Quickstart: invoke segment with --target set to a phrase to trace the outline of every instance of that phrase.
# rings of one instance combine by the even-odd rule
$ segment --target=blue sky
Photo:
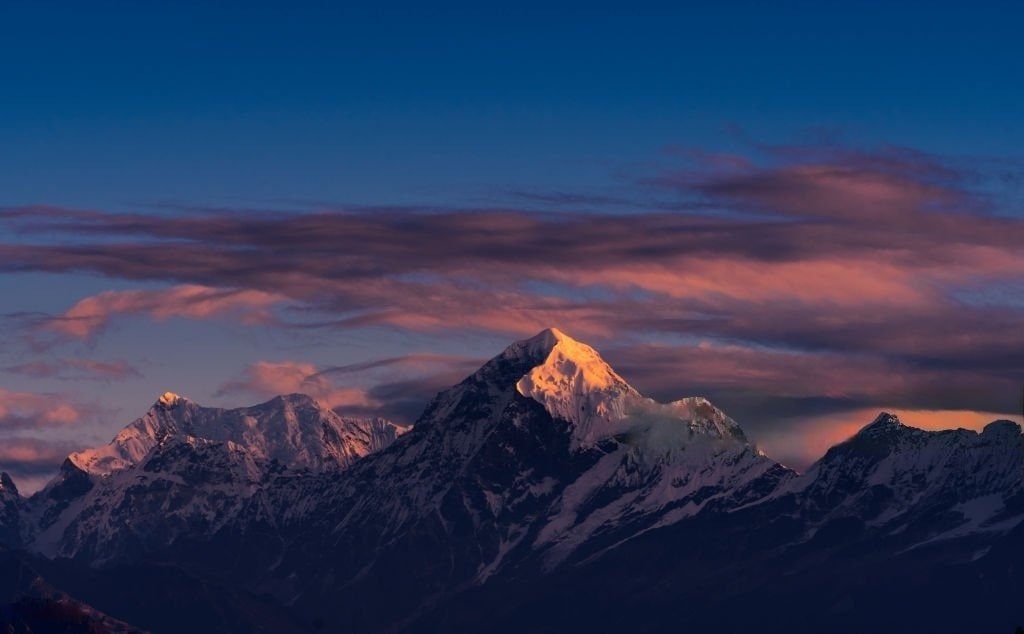
[[[39,203],[132,208],[159,202],[279,204],[289,200],[374,203],[475,198],[508,187],[592,187],[605,185],[617,172],[653,160],[667,144],[729,149],[743,140],[786,142],[808,134],[838,134],[864,144],[897,144],[939,153],[999,155],[1014,152],[1024,139],[1015,115],[1024,109],[1024,82],[1020,82],[1019,8],[1010,3],[946,7],[932,3],[869,4],[789,3],[782,7],[756,3],[678,3],[672,9],[637,3],[621,8],[521,4],[501,10],[472,4],[359,7],[346,3],[166,3],[56,3],[6,3],[1,12],[0,132],[9,150],[0,157],[0,188],[9,204]]]
[[[277,388],[308,388],[342,408],[409,413],[419,400],[538,325],[555,325],[597,345],[634,372],[639,387],[668,398],[700,390],[715,397],[759,438],[804,463],[791,438],[815,424],[833,426],[832,441],[874,407],[943,411],[941,424],[1015,414],[1004,392],[1022,368],[995,353],[1017,342],[992,339],[1019,319],[1023,304],[1013,237],[1020,232],[1024,95],[1019,6],[1011,3],[856,3],[696,3],[607,5],[268,3],[8,3],[0,6],[0,234],[2,311],[10,335],[0,350],[0,433],[58,447],[31,466],[0,454],[0,466],[37,478],[66,447],[108,437],[169,388],[221,405],[248,403]],[[680,220],[692,210],[727,223],[715,232],[728,256],[692,259],[695,247],[657,237],[708,230],[701,219]],[[80,409],[75,425],[27,424],[47,400],[66,400]],[[834,382],[797,390],[793,355],[809,355]],[[371,372],[334,374],[330,386],[307,372],[398,357]],[[792,234],[769,235],[737,217],[792,222]],[[877,351],[875,331],[900,333],[918,320],[922,328]],[[982,343],[954,348],[950,323]],[[995,382],[964,375],[987,359]],[[891,372],[903,393],[875,385],[879,372]],[[337,237],[337,253],[316,239],[318,230]],[[161,255],[141,266],[137,245]],[[708,356],[705,375],[687,359]],[[274,245],[273,231],[289,236],[286,247]],[[120,371],[82,361],[124,363]],[[146,222],[166,218],[172,233]],[[645,371],[656,358],[665,372]],[[237,243],[215,230],[227,226]]]

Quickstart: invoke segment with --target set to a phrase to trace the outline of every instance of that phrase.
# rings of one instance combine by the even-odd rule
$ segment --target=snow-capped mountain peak
[[[156,404],[165,408],[171,408],[178,404],[179,401],[186,399],[171,391],[166,391],[157,400]]]
[[[617,436],[626,436],[645,453],[663,454],[680,448],[696,436],[706,439],[734,440],[746,445],[746,439],[737,423],[702,397],[688,397],[669,403],[659,403],[642,395],[622,378],[592,347],[575,340],[555,328],[550,328],[531,338],[515,343],[506,350],[505,356],[530,359],[537,364],[516,382],[517,393],[541,403],[552,417],[571,423],[575,447],[592,446],[604,439]]]
[[[204,407],[172,393],[166,393],[142,416],[121,430],[109,444],[70,454],[57,477],[26,502],[25,543],[34,550],[48,555],[89,552],[95,554],[122,539],[132,541],[137,529],[151,545],[184,534],[209,534],[235,515],[259,493],[261,484],[269,477],[342,471],[367,455],[390,445],[405,429],[381,418],[358,419],[344,418],[306,394],[283,395],[254,406],[229,409]],[[117,547],[111,546],[105,558],[120,556]]]
[[[335,466],[348,466],[353,461],[389,443],[404,430],[383,419],[360,420],[343,418],[309,396],[297,394],[279,396],[259,405],[232,409],[208,408],[168,391],[160,397],[145,415],[129,424],[107,445],[73,453],[69,458],[76,467],[92,475],[104,476],[136,465],[156,446],[168,438],[190,437],[215,442],[230,442],[250,452],[255,460],[267,462],[275,460],[290,468],[319,470]]]
[[[808,575],[805,583],[825,586],[841,573],[863,586],[866,554],[876,553],[888,563],[911,552],[913,566],[927,561],[929,548],[957,566],[994,561],[1005,570],[1006,542],[1015,549],[1024,528],[1024,437],[1018,424],[997,420],[982,431],[917,429],[884,412],[850,439],[834,447],[802,477],[770,459],[748,442],[738,424],[703,396],[658,403],[635,390],[591,348],[552,328],[513,344],[431,402],[410,435],[387,446],[403,430],[381,419],[349,420],[302,394],[280,396],[258,405],[234,409],[206,408],[169,391],[106,446],[73,454],[46,490],[21,500],[0,476],[0,543],[104,567],[108,564],[178,562],[196,578],[236,584],[247,596],[273,597],[295,615],[337,615],[329,630],[394,631],[426,614],[426,631],[446,629],[429,619],[449,606],[437,603],[476,585],[481,591],[466,600],[492,624],[509,616],[509,593],[539,588],[546,608],[551,587],[574,593],[558,606],[573,605],[592,579],[608,579],[630,593],[624,620],[613,624],[603,612],[595,629],[621,629],[646,610],[653,587],[674,619],[679,596],[690,596],[698,607],[721,593],[732,606],[779,584],[777,579]],[[748,562],[768,573],[750,583]]]
[[[998,421],[988,424],[981,433],[966,429],[930,431],[905,425],[894,415],[884,412],[851,438],[833,447],[802,476],[793,482],[789,490],[800,492],[808,509],[821,513],[821,522],[852,515],[872,526],[887,526],[887,530],[902,531],[917,517],[915,509],[953,509],[953,515],[933,530],[920,527],[922,541],[964,534],[976,530],[1012,528],[1024,515],[1010,500],[1024,485],[1024,438],[1019,425],[1009,421]],[[979,505],[968,513],[961,505]],[[973,523],[957,518],[971,516]]]
[[[505,349],[500,356],[508,358],[527,358],[532,359],[545,358],[558,343],[567,336],[556,328],[547,328],[532,337],[514,342]]]
[[[516,388],[519,394],[533,399],[542,404],[552,416],[573,423],[577,442],[589,444],[620,431],[615,424],[628,416],[627,409],[631,403],[642,397],[604,361],[594,349],[569,337],[557,329],[551,328],[530,339],[520,343],[524,349],[543,354],[543,361],[517,381]]]
[[[865,437],[877,437],[891,434],[905,428],[903,424],[895,414],[883,411],[870,423],[861,429],[856,436]]]

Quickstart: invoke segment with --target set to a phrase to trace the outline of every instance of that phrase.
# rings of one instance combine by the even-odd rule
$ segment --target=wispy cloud
[[[61,394],[16,391],[0,388],[0,430],[64,426],[77,424],[94,415],[96,411],[94,407]]]
[[[104,328],[115,317],[120,315],[141,314],[156,320],[164,320],[175,317],[195,319],[207,319],[216,317],[235,316],[244,324],[268,324],[275,321],[270,308],[285,300],[282,296],[257,290],[213,288],[199,285],[180,285],[165,289],[149,290],[108,291],[82,299],[62,314],[46,321],[42,327],[63,336],[80,339],[88,339]]]
[[[430,398],[439,391],[456,383],[474,370],[483,360],[437,354],[413,354],[405,356],[385,358],[341,366],[318,368],[308,363],[289,361],[262,361],[246,366],[239,376],[222,384],[215,396],[225,396],[242,394],[262,398],[288,393],[305,393],[344,414],[355,415],[381,415],[403,424],[411,424]]]
[[[509,208],[448,209],[404,207],[357,207],[308,213],[213,209],[155,215],[57,209],[7,209],[0,218],[23,242],[0,245],[0,271],[94,272],[121,280],[167,284],[166,290],[114,291],[83,299],[45,326],[69,338],[90,338],[119,315],[232,319],[293,328],[352,328],[382,326],[422,332],[475,330],[517,337],[553,324],[596,344],[678,338],[708,342],[712,349],[634,350],[628,362],[637,368],[675,354],[674,381],[713,390],[763,394],[776,390],[779,416],[787,403],[824,403],[848,409],[895,403],[910,408],[1015,412],[1019,389],[1008,378],[1024,376],[1024,300],[1024,218],[1005,212],[973,168],[907,149],[856,150],[834,146],[762,148],[758,157],[675,152],[682,164],[638,179],[638,201],[618,195],[520,193],[517,198],[546,206],[544,211]],[[272,385],[330,394],[340,372],[295,365],[255,367],[232,388],[265,391]],[[382,391],[361,383],[361,392],[329,396],[335,403],[382,402]],[[580,207],[602,205],[601,214],[581,212]],[[43,231],[49,241],[32,242]]]
[[[71,357],[54,361],[44,360],[37,360],[7,367],[4,371],[32,378],[43,379],[77,379],[110,381],[142,376],[138,369],[126,362],[121,360],[103,361],[79,357]]]
[[[321,375],[315,366],[307,363],[288,361],[276,362],[260,361],[246,367],[241,375],[223,384],[217,391],[216,396],[241,393],[264,398],[280,394],[301,393],[310,395],[331,407],[365,407],[371,404],[365,390],[357,387],[346,388],[337,386]]]

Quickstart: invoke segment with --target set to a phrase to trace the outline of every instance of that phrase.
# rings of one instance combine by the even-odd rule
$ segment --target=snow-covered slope
[[[806,517],[816,525],[842,518],[852,518],[891,533],[912,532],[922,541],[932,541],[986,531],[1006,532],[1024,520],[1024,508],[1016,508],[1013,502],[1024,490],[1024,436],[1019,425],[1010,421],[994,421],[979,432],[964,429],[927,431],[903,425],[895,415],[883,413],[852,438],[832,448],[803,475],[782,491],[798,495]]]
[[[297,394],[276,397],[260,405],[235,409],[207,408],[169,392],[161,396],[145,415],[129,424],[108,445],[71,454],[55,479],[24,503],[21,531],[27,547],[46,555],[78,556],[100,561],[130,557],[167,546],[178,538],[201,539],[214,533],[246,507],[260,508],[256,498],[267,481],[282,474],[335,472],[343,469],[369,454],[385,447],[406,430],[383,419],[345,419],[308,396]],[[259,512],[261,518],[272,518],[274,511]]]
[[[696,602],[714,596],[720,609],[781,593],[778,581],[798,579],[811,596],[819,584],[847,578],[855,586],[875,569],[898,575],[906,559],[926,572],[978,561],[1011,579],[1018,578],[988,560],[1015,548],[1024,525],[1024,439],[1017,425],[1002,420],[982,431],[925,432],[884,414],[799,476],[756,450],[736,422],[701,396],[661,404],[638,393],[591,348],[553,328],[511,345],[462,382],[437,395],[406,435],[384,420],[350,421],[296,394],[235,411],[207,409],[169,393],[107,446],[71,455],[47,489],[21,504],[28,547],[47,555],[66,555],[94,564],[136,562],[180,565],[191,573],[277,601],[328,630],[399,631],[455,596],[465,596],[471,614],[478,596],[495,587],[492,608],[514,609],[509,595],[537,589],[538,614],[553,608],[546,596],[564,590],[572,598],[556,606],[577,618],[602,621],[605,615],[574,595],[599,569],[603,578],[590,587],[623,597],[625,613],[642,610],[654,590],[662,605],[674,605],[683,587]],[[847,586],[837,586],[826,611],[853,595]]]
[[[101,477],[89,477],[81,472],[73,473],[74,466],[68,462],[57,485],[43,490],[47,497],[33,497],[27,506],[30,532],[26,536],[30,549],[48,556],[86,557],[94,563],[133,558],[166,546],[180,537],[192,539],[211,535],[249,503],[266,479],[265,465],[256,462],[249,452],[232,442],[217,442],[186,436],[166,438],[142,457],[136,465]],[[80,487],[78,496],[64,494],[67,483],[77,477]]]
[[[543,360],[515,383],[518,393],[540,402],[552,416],[572,423],[574,445],[592,446],[599,440],[627,430],[630,416],[628,410],[633,403],[642,400],[641,395],[607,365],[595,350],[570,338],[557,329],[548,329],[533,338],[515,343],[505,354],[514,355],[522,353],[524,357]]]
[[[614,371],[593,348],[572,339],[553,327],[530,339],[513,344],[504,354],[544,359],[516,383],[518,393],[540,402],[551,416],[572,423],[574,447],[594,445],[601,440],[626,433],[643,439],[642,446],[656,452],[682,448],[694,434],[719,438],[731,437],[745,444],[745,439],[738,425],[704,398],[692,397],[666,404],[661,404],[643,396]]]
[[[279,494],[290,502],[281,524],[282,530],[307,536],[286,548],[274,575],[298,580],[287,599],[301,603],[323,597],[325,578],[333,585],[356,588],[391,587],[395,611],[426,600],[424,588],[437,588],[439,570],[445,587],[480,584],[497,575],[527,574],[528,570],[549,570],[597,555],[659,525],[667,525],[712,509],[723,512],[765,496],[794,475],[749,444],[735,423],[704,399],[694,397],[662,405],[642,396],[607,365],[594,350],[553,329],[513,344],[461,383],[437,395],[408,434],[387,449],[356,464],[333,482],[295,483],[303,488]],[[320,569],[313,575],[301,575],[313,553],[320,553]]]
[[[154,447],[167,437],[191,437],[217,442],[231,442],[246,449],[256,461],[277,461],[293,469],[322,469],[348,466],[354,461],[391,443],[404,429],[382,419],[344,419],[306,395],[296,394],[280,396],[260,405],[234,409],[206,408],[168,391],[161,396],[145,415],[128,425],[108,445],[72,454],[69,458],[75,466],[92,475],[106,475],[135,465]]]

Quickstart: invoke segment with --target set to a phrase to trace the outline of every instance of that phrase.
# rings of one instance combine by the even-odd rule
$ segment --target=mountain
[[[384,450],[357,463],[343,476],[324,483],[295,481],[282,498],[302,502],[288,505],[280,525],[284,533],[304,536],[287,544],[277,561],[274,576],[289,581],[282,589],[287,601],[312,614],[333,602],[339,588],[345,588],[345,625],[361,629],[397,626],[388,620],[413,614],[450,594],[499,576],[529,577],[598,555],[638,534],[707,511],[723,512],[759,500],[795,475],[760,453],[747,441],[737,424],[704,399],[692,398],[662,405],[642,396],[610,368],[594,350],[553,329],[514,344],[461,383],[437,396],[405,437]]]
[[[167,438],[193,438],[240,447],[254,461],[264,463],[275,461],[293,468],[318,470],[347,467],[356,460],[389,444],[401,433],[402,428],[382,419],[347,419],[339,416],[307,396],[299,394],[280,396],[257,406],[227,410],[202,407],[184,397],[168,392],[163,394],[146,414],[126,427],[108,445],[72,454],[69,458],[73,465],[88,474],[104,476],[134,466],[155,447]]]
[[[406,631],[465,631],[484,621],[492,632],[518,632],[544,627],[547,631],[634,632],[688,631],[829,632],[915,632],[944,633],[1013,631],[1024,619],[1024,442],[1019,424],[996,420],[979,433],[967,430],[927,431],[905,426],[894,416],[884,413],[849,440],[834,447],[805,474],[788,480],[758,502],[724,513],[706,513],[637,536],[601,557],[531,578],[527,584],[510,578],[471,588],[417,616]],[[607,610],[579,601],[580,597],[598,597]]]
[[[71,455],[48,487],[27,500],[15,499],[25,544],[50,579],[100,609],[157,631],[594,631],[904,632],[1002,631],[1024,617],[1024,437],[1016,424],[998,420],[979,433],[965,430],[932,432],[911,428],[885,413],[800,475],[760,453],[734,420],[701,396],[660,404],[635,390],[591,348],[551,328],[510,346],[456,386],[438,394],[407,433],[381,419],[355,421],[340,418],[308,397],[293,395],[241,410],[209,410],[169,393],[107,446]],[[188,612],[172,609],[155,598],[165,597]]]
[[[641,396],[590,348],[553,329],[510,346],[463,382],[437,396],[407,436],[384,451],[360,461],[342,477],[313,487],[295,480],[285,499],[302,499],[281,518],[281,530],[304,537],[288,543],[275,563],[274,577],[288,580],[278,591],[303,613],[341,612],[337,625],[369,630],[414,628],[471,629],[503,613],[516,631],[536,629],[553,610],[566,615],[565,630],[587,621],[593,631],[609,631],[606,614],[574,599],[598,580],[594,596],[609,596],[626,615],[649,603],[661,606],[647,617],[651,631],[663,631],[675,603],[688,596],[690,619],[704,618],[709,627],[734,602],[762,605],[757,596],[773,596],[795,614],[812,612],[778,579],[793,575],[807,596],[834,592],[830,610],[858,592],[887,604],[893,596],[862,592],[862,584],[876,576],[899,581],[901,565],[928,579],[953,574],[962,565],[985,566],[987,553],[1019,527],[1024,450],[1020,428],[1000,421],[983,431],[928,432],[909,428],[885,414],[800,476],[757,452],[736,423],[702,397],[661,404]],[[1003,590],[991,593],[993,618],[1009,614]],[[780,631],[804,631],[798,617],[779,615]],[[837,627],[823,614],[821,627]]]
[[[804,513],[814,526],[851,520],[870,529],[901,536],[901,540],[922,543],[987,532],[998,534],[1008,532],[1024,519],[1024,507],[1018,503],[1024,491],[1024,439],[1019,425],[1010,421],[998,421],[988,424],[981,433],[965,429],[926,431],[903,425],[894,414],[883,413],[852,438],[832,448],[800,478],[789,489],[801,498]]]
[[[393,442],[405,430],[383,419],[344,419],[306,395],[280,396],[257,406],[234,409],[207,408],[169,392],[162,395],[147,413],[126,427],[108,445],[71,454],[62,465],[59,475],[24,504],[21,530],[27,547],[48,556],[82,557],[94,562],[130,558],[165,547],[179,538],[193,539],[217,531],[221,525],[250,504],[258,505],[262,491],[275,478],[288,473],[337,471],[350,467],[356,460]]]

